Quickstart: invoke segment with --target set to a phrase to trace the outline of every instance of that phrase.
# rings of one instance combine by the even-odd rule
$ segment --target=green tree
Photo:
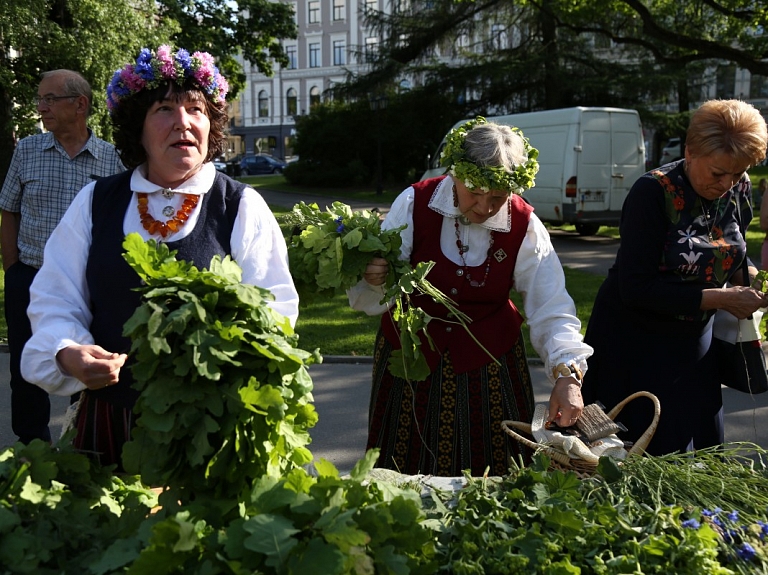
[[[427,156],[435,151],[445,132],[445,126],[454,123],[458,117],[456,110],[448,99],[438,92],[403,91],[388,90],[386,107],[373,110],[367,98],[349,102],[333,101],[314,106],[310,114],[298,117],[295,150],[300,158],[299,162],[289,165],[285,172],[286,178],[293,183],[320,186],[369,185],[373,191],[378,183],[376,170],[379,159],[379,145],[383,180],[389,186],[399,190],[419,179],[426,167]]]
[[[292,9],[286,5],[265,0],[243,0],[236,2],[221,0],[202,0],[194,2],[183,0],[24,0],[3,0],[0,18],[0,182],[4,179],[16,140],[35,131],[36,111],[34,100],[41,71],[67,67],[81,72],[93,86],[95,112],[89,124],[97,134],[108,139],[111,135],[105,102],[105,91],[114,71],[136,56],[142,47],[155,47],[163,43],[211,53],[230,82],[233,96],[243,86],[245,77],[236,57],[239,53],[265,73],[272,73],[272,61],[285,62],[278,38],[295,37]]]
[[[34,100],[42,71],[65,68],[77,70],[88,79],[94,90],[94,113],[89,123],[95,132],[104,137],[110,136],[104,93],[105,89],[115,70],[126,61],[127,55],[137,53],[142,46],[168,40],[176,29],[173,21],[158,19],[154,3],[150,0],[134,0],[130,2],[98,0],[4,0],[4,7],[0,14],[0,148],[0,182],[4,178],[16,140],[35,131],[37,114]]]
[[[459,95],[470,94],[467,110],[509,112],[556,108],[571,105],[630,105],[637,108],[638,102],[657,103],[676,91],[680,96],[682,113],[687,110],[690,102],[701,99],[701,92],[695,88],[703,68],[712,68],[723,62],[735,64],[756,74],[768,75],[768,36],[763,31],[768,19],[768,4],[745,0],[570,0],[414,0],[389,14],[368,11],[367,21],[384,39],[370,71],[349,79],[348,94],[369,92],[374,86],[395,82],[407,75],[415,75],[423,84]]]
[[[159,0],[163,17],[172,19],[179,23],[180,28],[173,38],[176,45],[190,49],[207,51],[217,58],[218,65],[228,81],[234,96],[245,84],[245,73],[235,56],[239,55],[262,73],[269,75],[273,73],[274,62],[287,67],[288,61],[281,44],[280,39],[295,38],[297,34],[291,5],[269,0],[239,0],[232,2],[221,0],[198,0],[191,2],[184,0]]]

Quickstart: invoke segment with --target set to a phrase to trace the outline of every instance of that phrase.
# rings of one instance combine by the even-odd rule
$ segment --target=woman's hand
[[[575,424],[577,420],[580,416],[584,407],[580,384],[575,377],[559,377],[556,381],[549,402],[549,416],[548,421],[553,422],[562,427],[569,427]]]
[[[733,286],[727,288],[704,290],[702,297],[702,309],[724,309],[740,319],[745,319],[758,309],[764,307],[768,306],[768,295],[754,288],[743,286]]]
[[[373,286],[379,286],[385,283],[389,268],[387,261],[383,258],[379,257],[375,257],[369,262],[363,275],[363,277],[367,283]]]
[[[59,364],[68,374],[76,378],[92,390],[100,389],[118,383],[120,369],[125,363],[128,355],[109,352],[97,345],[74,345],[62,349],[58,352],[56,357]]]

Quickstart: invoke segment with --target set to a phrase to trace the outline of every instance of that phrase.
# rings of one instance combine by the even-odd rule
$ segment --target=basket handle
[[[532,434],[531,424],[523,422],[510,420],[505,420],[500,423],[502,428],[508,435],[535,451],[542,450],[552,459],[564,465],[568,466],[571,462],[571,458],[567,455],[546,445],[532,441],[522,435],[518,434],[513,428],[516,428],[531,436]]]
[[[647,429],[632,447],[628,451],[628,455],[644,453],[654,434],[658,425],[661,411],[660,403],[657,397],[652,393],[645,391],[639,391],[632,394],[620,402],[607,414],[610,419],[614,420],[627,403],[639,397],[647,397],[654,403],[654,415],[651,423]]]

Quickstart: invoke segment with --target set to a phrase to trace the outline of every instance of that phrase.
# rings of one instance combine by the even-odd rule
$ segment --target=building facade
[[[407,0],[277,0],[292,6],[298,34],[296,39],[282,41],[289,63],[285,68],[275,64],[275,74],[270,77],[260,73],[248,62],[242,62],[246,75],[246,86],[230,109],[230,139],[228,157],[242,153],[265,153],[288,160],[293,156],[292,142],[297,117],[309,113],[312,106],[330,97],[330,88],[345,81],[349,73],[358,74],[366,65],[366,55],[375,52],[381,39],[364,25],[364,10],[389,12],[393,5],[403,10],[408,5]],[[756,76],[731,64],[725,63],[707,71],[703,77],[691,109],[709,98],[739,98],[754,104],[768,119],[768,77]],[[453,46],[444,46],[433,55],[447,64],[462,59],[462,52],[482,50],[486,42],[496,49],[512,48],[524,40],[521,32],[487,21],[476,29],[477,38],[458,37]],[[658,156],[665,142],[652,133],[647,133],[647,150],[651,160]],[[649,106],[653,111],[674,113],[680,111],[673,93],[669,99]],[[619,54],[609,40],[596,38],[595,50],[604,51],[607,58],[617,58]],[[511,113],[508,109],[487,110],[488,115]],[[419,83],[419,78],[410,78],[403,83],[409,86]],[[464,97],[470,100],[476,96],[469,87]]]
[[[236,114],[231,123],[231,135],[240,140],[239,153],[265,153],[281,158],[289,159],[293,156],[292,139],[295,134],[295,117],[309,113],[312,106],[326,99],[330,88],[346,79],[348,71],[356,72],[362,64],[365,51],[375,50],[379,40],[376,36],[365,31],[363,25],[363,7],[375,10],[385,10],[390,0],[365,0],[362,4],[357,0],[292,0],[285,2],[293,6],[298,32],[297,39],[282,41],[289,60],[287,67],[276,65],[273,77],[265,76],[247,62],[242,63],[247,77],[246,87],[239,97]]]

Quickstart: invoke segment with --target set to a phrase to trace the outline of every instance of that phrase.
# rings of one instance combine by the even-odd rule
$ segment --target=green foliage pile
[[[0,453],[0,574],[71,575],[263,575],[308,573],[364,575],[545,573],[555,575],[649,573],[765,573],[768,569],[765,452],[756,446],[724,447],[705,453],[628,459],[620,468],[604,458],[598,467],[599,476],[580,480],[574,474],[548,469],[550,460],[540,453],[529,467],[513,467],[504,479],[471,479],[459,492],[422,494],[415,479],[400,485],[371,475],[378,452],[371,449],[346,478],[329,462],[318,459],[310,468],[305,431],[315,419],[309,405],[311,382],[304,378],[304,367],[315,355],[289,348],[294,337],[281,320],[265,308],[265,293],[237,287],[239,272],[231,261],[215,259],[208,272],[175,261],[168,249],[133,237],[126,239],[127,258],[144,279],[144,304],[125,328],[134,338],[142,397],[137,432],[124,457],[138,466],[141,476],[117,476],[68,446],[71,436],[55,447],[37,440],[26,446],[19,444]],[[158,499],[146,480],[162,480]],[[743,450],[759,456],[756,462],[739,455]]]
[[[0,574],[19,573],[42,575],[108,573],[95,566],[103,562],[107,549],[114,542],[130,536],[136,532],[157,500],[155,494],[133,477],[115,477],[110,470],[95,464],[85,456],[74,452],[64,440],[57,449],[40,440],[35,440],[26,446],[19,444],[0,453]],[[94,570],[85,569],[93,564]]]
[[[583,574],[670,573],[695,575],[734,573],[718,562],[718,535],[712,528],[688,529],[682,526],[683,508],[675,505],[649,506],[643,501],[614,491],[601,479],[581,481],[573,472],[547,471],[549,459],[540,454],[531,466],[514,471],[497,484],[473,479],[448,506],[438,497],[426,523],[436,530],[438,561],[444,571],[461,575],[505,575],[511,573],[572,575]]]
[[[289,322],[266,305],[272,297],[268,290],[241,283],[241,268],[230,258],[213,257],[209,270],[199,270],[188,262],[177,260],[165,244],[145,243],[138,234],[131,234],[125,239],[126,259],[142,279],[142,303],[123,328],[132,341],[134,386],[142,392],[133,411],[139,416],[132,440],[126,444],[123,455],[125,470],[141,475],[146,484],[173,486],[167,500],[185,502],[192,499],[237,500],[248,482],[264,475],[280,476],[286,469],[311,461],[308,431],[318,420],[312,401],[312,383],[305,366],[320,359],[319,355],[296,349],[297,338]]]
[[[291,212],[280,218],[284,226],[292,228],[291,235],[287,238],[289,262],[294,283],[307,300],[320,294],[329,296],[343,293],[361,281],[367,266],[373,257],[384,258],[388,266],[388,273],[383,285],[385,289],[381,302],[392,302],[392,318],[399,332],[401,348],[392,351],[388,368],[394,376],[414,381],[424,380],[430,375],[430,369],[422,352],[420,334],[424,335],[430,346],[434,347],[427,329],[429,323],[434,319],[416,304],[415,296],[425,296],[447,308],[448,321],[464,328],[483,349],[468,327],[471,319],[459,309],[453,301],[425,279],[435,262],[420,262],[414,267],[400,258],[401,232],[404,227],[382,230],[380,217],[367,210],[353,211],[349,205],[337,202],[322,212],[316,204],[308,205],[301,201]]]

